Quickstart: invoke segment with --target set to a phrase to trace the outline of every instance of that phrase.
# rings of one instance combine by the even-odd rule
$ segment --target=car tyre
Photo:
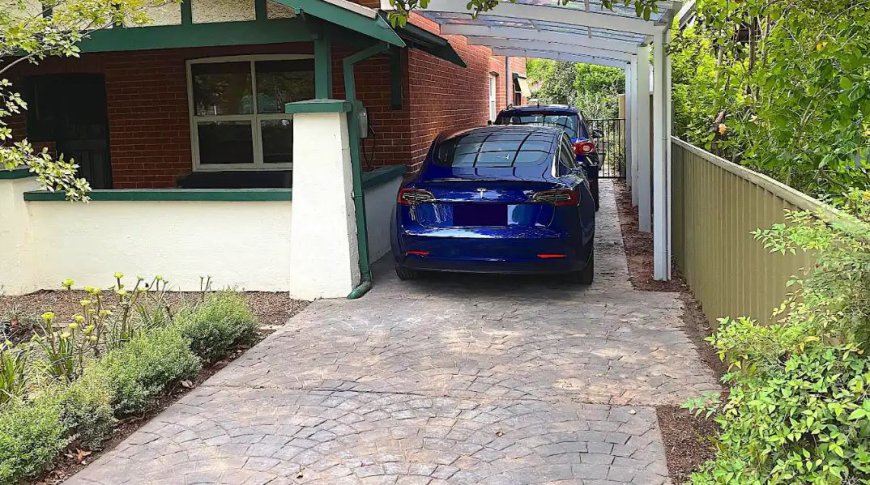
[[[415,279],[419,278],[419,272],[415,270],[409,269],[398,265],[395,267],[395,271],[399,279],[403,281],[415,280]]]
[[[592,284],[594,279],[594,249],[590,249],[589,258],[587,263],[583,270],[573,273],[572,274],[572,280],[574,283],[587,286]]]

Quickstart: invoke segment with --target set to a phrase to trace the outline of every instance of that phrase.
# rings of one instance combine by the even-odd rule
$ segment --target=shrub
[[[64,426],[60,418],[60,408],[54,396],[46,394],[33,401],[25,403],[17,400],[9,402],[0,409],[0,483],[14,483],[24,478],[33,476],[47,469],[58,454],[68,443]]]
[[[26,391],[28,382],[27,370],[28,364],[28,354],[25,349],[16,346],[8,341],[0,343],[0,405],[10,400],[23,397]]]
[[[256,320],[243,296],[233,292],[226,291],[209,295],[198,305],[192,309],[179,313],[176,318],[176,324],[183,334],[191,343],[191,350],[205,361],[213,361],[224,356],[233,345],[250,343],[256,335],[257,325]]]
[[[85,377],[106,379],[113,396],[113,407],[117,416],[127,415],[145,409],[150,399],[165,389],[167,384],[182,379],[194,376],[200,369],[200,361],[190,350],[188,342],[175,327],[169,327],[140,334],[132,338],[125,346],[111,351],[100,361],[86,372]],[[96,375],[90,377],[90,372]]]
[[[687,407],[713,414],[720,427],[717,456],[692,477],[695,484],[726,483],[808,483],[833,484],[870,483],[870,361],[866,355],[870,348],[870,224],[870,192],[847,193],[843,208],[852,215],[827,212],[818,215],[796,212],[787,214],[787,222],[755,234],[772,252],[814,251],[815,264],[804,276],[789,283],[795,290],[777,311],[778,321],[766,327],[747,319],[722,319],[715,335],[708,339],[730,367],[723,380],[732,387],[723,405],[714,396],[689,402]]]
[[[77,380],[61,393],[60,404],[61,418],[68,434],[82,446],[89,449],[99,449],[102,443],[112,432],[115,422],[112,405],[113,395],[109,382],[99,373],[90,373]]]

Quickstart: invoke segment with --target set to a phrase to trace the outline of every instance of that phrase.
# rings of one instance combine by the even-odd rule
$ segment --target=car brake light
[[[434,202],[435,198],[433,194],[427,190],[410,188],[401,188],[397,197],[397,203],[401,205],[413,205],[430,202]]]
[[[594,143],[587,141],[578,141],[574,143],[575,153],[577,155],[584,155],[595,152],[596,150]]]
[[[415,250],[411,250],[413,251],[406,251],[406,255],[426,256],[429,255],[429,251]]]
[[[531,198],[531,202],[536,203],[542,203],[551,204],[555,206],[576,206],[579,202],[579,193],[576,191],[568,189],[555,189],[551,190],[547,190],[534,193]]]
[[[544,253],[540,254],[536,254],[539,259],[562,259],[567,258],[567,254],[551,253]]]

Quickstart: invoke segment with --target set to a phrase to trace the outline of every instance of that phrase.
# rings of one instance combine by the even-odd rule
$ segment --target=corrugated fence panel
[[[753,239],[751,232],[783,221],[785,209],[815,211],[823,207],[822,203],[770,178],[735,164],[675,138],[672,142],[673,251],[675,263],[702,306],[707,317],[715,324],[716,318],[746,316],[768,323],[772,312],[784,300],[787,291],[786,282],[811,263],[811,257],[804,253],[793,255],[770,254],[759,241]]]

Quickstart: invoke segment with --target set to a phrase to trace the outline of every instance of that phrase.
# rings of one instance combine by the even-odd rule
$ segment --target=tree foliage
[[[617,95],[624,91],[624,71],[616,68],[578,63],[540,59],[529,59],[527,63],[527,75],[534,85],[539,86],[537,92],[532,95],[544,103],[563,104],[577,107],[590,119],[612,118],[618,116]]]
[[[792,186],[814,195],[839,195],[854,187],[870,186],[870,35],[870,9],[868,0],[749,0],[738,2],[723,0],[701,0],[696,4],[697,18],[693,26],[676,34],[672,45],[675,106],[675,133],[724,157],[771,175]]]
[[[18,65],[25,62],[36,63],[50,56],[77,57],[79,53],[78,43],[94,31],[117,25],[140,25],[147,22],[146,7],[159,5],[167,2],[152,0],[47,0],[35,3],[24,0],[5,1],[0,13],[0,71],[0,168],[9,170],[23,166],[28,167],[38,178],[40,185],[49,190],[64,190],[68,199],[77,200],[86,199],[90,188],[85,180],[77,177],[77,166],[73,160],[53,159],[46,149],[36,153],[28,140],[14,140],[8,118],[23,114],[27,107],[25,102],[15,90],[7,75]]]

